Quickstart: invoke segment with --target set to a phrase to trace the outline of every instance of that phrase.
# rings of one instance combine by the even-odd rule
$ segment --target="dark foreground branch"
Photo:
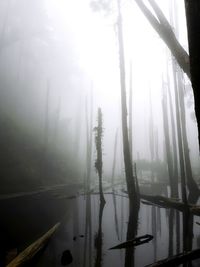
[[[200,249],[196,249],[196,250],[191,251],[178,254],[172,257],[164,259],[149,265],[144,266],[146,267],[164,267],[179,266],[179,265],[187,262],[188,261],[194,260],[200,258]]]
[[[6,266],[8,267],[18,267],[22,266],[30,261],[43,249],[57,229],[59,227],[60,223],[58,223],[54,226],[46,233],[23,251],[12,261]]]

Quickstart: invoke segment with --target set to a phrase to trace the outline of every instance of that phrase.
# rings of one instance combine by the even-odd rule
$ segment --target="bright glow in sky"
[[[104,114],[104,123],[108,135],[107,139],[109,143],[113,138],[113,132],[120,124],[120,84],[119,67],[118,50],[115,21],[115,15],[105,17],[98,13],[93,12],[89,5],[89,0],[75,0],[71,1],[61,0],[46,0],[47,7],[49,16],[57,23],[57,31],[66,32],[66,38],[72,37],[73,41],[72,43],[78,53],[78,59],[79,65],[88,78],[88,84],[93,84],[95,107],[101,106]],[[141,137],[133,144],[135,155],[138,150],[142,156],[149,154],[149,138],[147,135],[149,116],[149,91],[151,91],[153,102],[153,110],[155,127],[158,128],[159,136],[163,136],[162,116],[160,116],[162,111],[161,104],[162,92],[161,88],[162,84],[162,77],[166,70],[166,46],[149,24],[149,23],[134,2],[124,1],[122,10],[123,18],[126,65],[127,91],[128,96],[129,71],[130,60],[132,61],[133,89],[133,119],[134,135]],[[186,46],[186,33],[184,13],[184,3],[178,2],[178,7],[180,30],[180,40],[185,48]],[[169,0],[164,1],[159,1],[159,4],[168,18]],[[162,145],[163,141],[161,138],[159,148],[162,155]],[[109,128],[112,121],[112,129]],[[90,89],[88,85],[88,94]]]

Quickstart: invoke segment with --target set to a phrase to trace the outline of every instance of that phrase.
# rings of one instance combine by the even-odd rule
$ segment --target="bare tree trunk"
[[[102,165],[103,167],[102,158],[102,136],[103,132],[102,123],[102,113],[100,108],[98,108],[98,125],[99,126],[95,127],[96,133],[95,139],[97,154],[97,158],[95,162],[95,167],[97,171],[99,178],[99,188],[100,198],[100,202],[105,204],[105,199],[103,194],[102,179]]]
[[[124,50],[123,37],[122,22],[121,9],[120,4],[120,0],[118,0],[118,33],[119,53],[120,71],[121,93],[121,100],[122,122],[122,127],[123,143],[124,161],[125,167],[126,179],[128,194],[129,198],[132,203],[137,199],[135,181],[133,174],[132,161],[131,162],[130,146],[128,136],[127,117],[127,113],[126,92],[125,65]],[[131,205],[129,205],[130,207],[131,209]]]
[[[91,175],[92,155],[92,149],[93,141],[92,143],[93,137],[92,139],[93,118],[93,106],[92,95],[91,93],[90,114],[90,122],[89,122],[87,98],[86,101],[85,108],[86,108],[85,112],[86,118],[86,146],[87,144],[86,151],[86,202],[85,233],[84,247],[83,256],[83,267],[87,266],[87,250],[88,252],[88,266],[91,267],[92,265],[92,239],[91,241],[92,236],[92,232],[91,205],[91,197],[90,193],[91,181]]]
[[[198,135],[199,141],[200,144],[200,115],[199,102],[200,80],[199,70],[200,68],[200,32],[199,28],[200,22],[200,1],[198,0],[185,0],[185,4],[187,23],[188,36],[190,61],[190,65],[191,79],[194,95],[195,107],[195,111],[197,120],[197,124],[199,136]]]
[[[132,62],[130,62],[130,77],[129,92],[129,137],[130,149],[131,161],[133,161],[132,154]]]
[[[75,129],[74,132],[75,132],[74,137],[74,159],[76,162],[79,156],[80,142],[81,127],[82,125],[81,121],[82,123],[81,112],[81,99],[79,99],[79,103],[76,113]],[[90,141],[91,143],[91,140]]]
[[[184,162],[184,156],[182,140],[182,134],[180,116],[179,103],[178,86],[177,87],[176,70],[175,63],[174,61],[172,62],[173,74],[174,81],[175,99],[176,117],[177,127],[178,145],[179,153],[180,169],[181,181],[181,185],[182,199],[185,204],[187,203],[186,183],[186,176]]]
[[[113,161],[112,172],[111,181],[112,189],[114,189],[114,180],[115,174],[116,160],[117,146],[118,132],[118,130],[116,130],[115,138],[114,149]]]
[[[172,130],[172,136],[173,152],[173,165],[174,177],[176,184],[176,188],[177,196],[178,198],[178,164],[177,151],[177,147],[176,132],[175,127],[174,114],[173,109],[172,98],[170,90],[170,88],[168,88],[169,97],[170,111],[171,122]]]
[[[171,193],[171,197],[176,197],[177,193],[175,189],[175,183],[173,175],[173,171],[172,158],[171,151],[170,146],[171,148],[170,142],[169,129],[168,118],[167,101],[167,94],[166,96],[164,93],[162,102],[163,114],[163,118],[164,130],[165,142],[166,152],[167,160],[168,170],[169,178]]]
[[[172,100],[172,98],[170,89],[169,84],[170,84],[169,75],[167,75],[168,83],[168,93],[169,97],[170,115],[171,121],[172,135],[173,153],[173,175],[175,190],[175,197],[179,197],[178,186],[178,166],[177,149],[176,131],[175,125],[174,114]]]
[[[150,91],[149,97],[150,103],[150,110],[149,115],[150,113],[149,124],[149,144],[150,148],[151,162],[151,181],[154,182],[154,173],[153,169],[154,153],[155,152],[154,149],[155,149],[154,142],[155,141],[154,138],[154,131],[153,114],[152,106],[151,95],[151,89]]]
[[[90,112],[90,121],[89,123],[88,111],[87,98],[86,101],[86,137],[86,142],[87,146],[86,153],[87,153],[86,158],[87,173],[86,182],[86,188],[87,194],[90,190],[90,186],[91,181],[90,180],[91,174],[92,156],[92,148],[93,144],[92,140],[93,140],[92,136],[93,132],[93,106],[92,93],[91,95]]]
[[[182,78],[181,80],[181,74],[179,69],[178,74],[179,96],[180,108],[180,113],[182,130],[183,146],[185,161],[185,167],[187,179],[187,184],[189,191],[189,202],[196,203],[200,194],[200,191],[193,177],[191,164],[189,152],[189,148],[188,143],[186,126],[185,109],[184,97],[183,90],[183,84],[184,82]]]
[[[144,3],[143,0],[135,0],[135,1],[147,19],[155,30],[166,44],[175,58],[177,62],[183,70],[187,75],[190,79],[190,70],[189,57],[187,53],[184,49],[180,44],[177,39],[170,24],[169,23],[161,10],[154,0],[149,0],[149,2],[154,11],[156,15],[156,17]]]

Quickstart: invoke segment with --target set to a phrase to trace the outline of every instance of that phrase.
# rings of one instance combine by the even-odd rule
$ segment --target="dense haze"
[[[58,267],[67,265],[85,267],[120,266],[131,267],[157,266],[156,262],[162,260],[171,266],[178,260],[186,266],[200,266],[200,238],[199,231],[200,201],[200,166],[198,132],[200,132],[200,117],[198,113],[200,80],[198,75],[200,64],[199,44],[200,1],[184,0],[0,0],[0,220],[0,266],[16,266],[15,262],[21,257],[29,266],[42,267]]]
[[[1,131],[5,131],[5,135],[19,135],[22,143],[22,151],[13,153],[24,153],[25,149],[47,149],[52,161],[58,160],[66,171],[58,177],[58,182],[73,179],[81,182],[84,176],[86,157],[86,101],[88,112],[90,118],[91,102],[92,97],[93,124],[95,128],[98,107],[102,107],[104,132],[103,143],[103,161],[104,179],[110,179],[114,148],[114,139],[117,128],[119,133],[117,153],[117,177],[122,177],[124,172],[121,135],[120,94],[120,87],[118,46],[116,32],[116,8],[114,2],[109,11],[94,10],[94,6],[87,0],[64,1],[60,0],[36,0],[32,1],[18,0],[0,0],[0,87]],[[130,63],[132,61],[133,118],[133,157],[135,161],[137,158],[150,160],[149,132],[150,110],[150,101],[152,102],[153,130],[158,136],[158,150],[161,161],[165,160],[162,112],[162,85],[167,79],[166,68],[168,64],[172,91],[173,85],[170,66],[171,62],[170,53],[165,45],[133,1],[124,1],[122,7],[124,30],[124,40],[126,65],[127,95],[129,95]],[[190,83],[185,75],[185,96],[188,140],[194,175],[198,174],[199,158],[196,122],[194,121],[193,98]],[[179,23],[179,39],[184,48],[187,49],[187,40],[184,9],[183,1],[177,1],[177,16]],[[169,9],[171,1],[160,1],[159,4],[167,18],[169,18]],[[30,157],[30,164],[27,168],[37,169],[37,151],[35,156]],[[18,155],[12,157],[14,162],[20,161]],[[45,184],[44,174],[40,174],[41,180]],[[95,156],[95,148],[93,144],[93,160]],[[53,182],[57,183],[57,177],[53,177]],[[48,112],[48,122],[45,120]],[[4,150],[10,150],[8,146]],[[23,164],[24,158],[19,164]],[[48,148],[43,148],[46,144]]]

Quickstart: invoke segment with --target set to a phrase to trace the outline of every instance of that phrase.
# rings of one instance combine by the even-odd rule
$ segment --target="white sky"
[[[89,94],[91,81],[93,83],[94,91],[94,103],[95,109],[101,105],[104,116],[105,137],[104,138],[104,150],[105,158],[111,159],[113,157],[111,149],[111,142],[114,142],[114,136],[116,128],[120,126],[120,103],[119,70],[117,42],[115,31],[115,16],[105,17],[98,13],[93,12],[88,4],[88,0],[46,0],[46,4],[49,16],[53,22],[56,31],[63,35],[63,39],[71,37],[71,44],[77,52],[78,58],[79,66],[85,74],[85,83],[80,90],[83,90],[85,95]],[[154,122],[158,130],[160,138],[163,134],[161,101],[162,91],[161,93],[162,76],[166,68],[166,46],[149,24],[149,23],[133,1],[123,1],[123,7],[122,11],[123,15],[127,79],[127,88],[128,90],[129,70],[129,63],[132,59],[133,71],[133,118],[134,152],[139,151],[141,157],[149,155],[149,138],[147,135],[149,115],[149,90],[150,88],[153,101],[153,106]],[[177,12],[179,16],[180,36],[180,41],[183,46],[187,48],[187,39],[184,14],[184,1],[177,0],[178,7]],[[169,0],[159,1],[159,5],[162,9],[168,18],[168,12]],[[162,156],[162,138],[159,144],[160,153]],[[192,144],[195,158],[197,153],[195,149],[196,144]],[[189,126],[194,128],[194,123]]]

